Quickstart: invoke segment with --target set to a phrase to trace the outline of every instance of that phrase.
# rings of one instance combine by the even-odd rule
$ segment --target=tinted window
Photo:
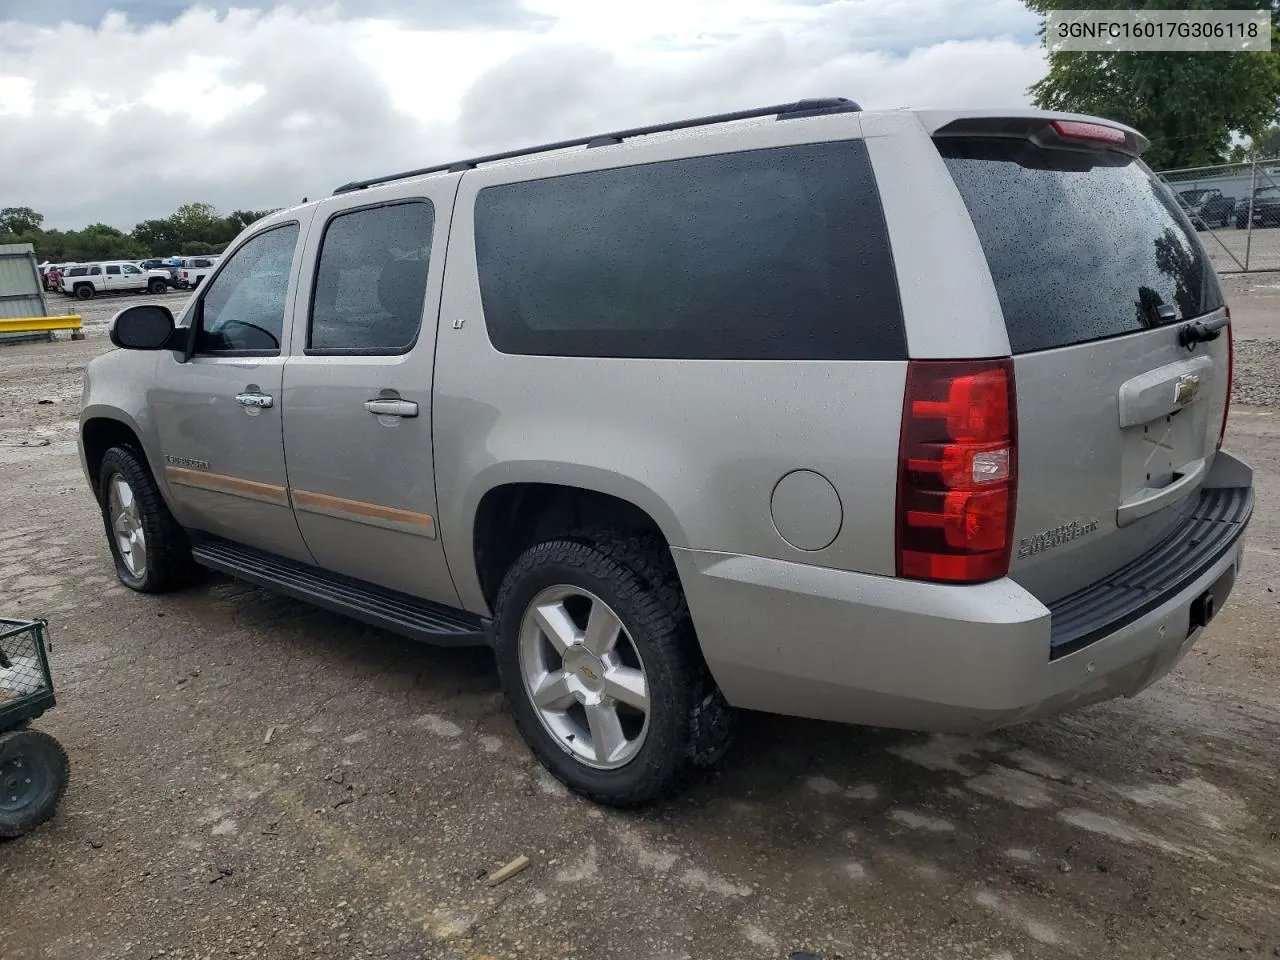
[[[107,266],[106,269],[106,274],[111,275],[121,275],[121,268],[118,266]]]
[[[102,271],[100,267],[94,266],[88,270],[89,275],[96,276],[101,275]]]
[[[485,319],[493,345],[504,352],[576,356],[735,359],[885,359],[906,357],[905,338],[884,221],[864,143],[847,141],[692,158],[485,188],[478,194],[475,215],[476,248]]]
[[[324,351],[396,353],[406,350],[415,342],[422,318],[434,222],[433,207],[429,202],[408,202],[336,215],[326,227],[318,263],[312,309],[309,348]]]
[[[200,325],[195,350],[200,353],[235,351],[278,352],[281,343],[285,303],[299,229],[297,224],[290,224],[269,230],[250,239],[233,254],[225,267],[210,283],[200,305]]]
[[[66,275],[74,277],[87,275],[89,269],[82,267],[76,267],[68,270]]]
[[[1021,353],[1074,344],[1141,330],[1160,323],[1157,307],[1174,306],[1181,321],[1221,307],[1223,298],[1207,257],[1185,215],[1166,188],[1141,163],[1116,154],[1043,150],[1026,141],[943,140],[938,144],[971,215],[995,282],[1013,351]]]

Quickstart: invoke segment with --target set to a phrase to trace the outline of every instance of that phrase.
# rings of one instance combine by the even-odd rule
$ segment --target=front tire
[[[27,729],[0,734],[0,838],[10,839],[26,834],[51,818],[65,791],[69,777],[69,762],[66,752],[56,739],[41,731]]]
[[[150,281],[148,285],[148,290],[150,294],[155,295],[166,293],[167,286],[164,280],[158,278]]]
[[[524,553],[505,574],[496,606],[495,643],[500,679],[519,731],[541,763],[569,788],[597,802],[619,807],[639,807],[673,791],[691,766],[713,763],[728,745],[730,713],[704,664],[669,551],[656,536],[600,531],[538,544]]]
[[[188,539],[163,500],[148,468],[132,448],[119,446],[110,448],[103,458],[99,473],[99,490],[101,511],[118,578],[125,586],[142,593],[159,593],[171,591],[189,583],[195,572]]]

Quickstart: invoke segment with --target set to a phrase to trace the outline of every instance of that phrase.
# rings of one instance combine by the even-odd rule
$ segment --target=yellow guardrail
[[[80,330],[82,326],[82,317],[78,315],[63,315],[59,316],[19,318],[0,318],[0,333],[17,333],[40,332],[60,330]]]

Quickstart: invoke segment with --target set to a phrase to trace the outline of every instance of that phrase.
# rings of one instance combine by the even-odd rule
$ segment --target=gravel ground
[[[1250,340],[1235,343],[1233,403],[1260,406],[1280,406],[1280,341],[1268,340]]]
[[[930,737],[749,715],[726,761],[679,799],[636,815],[598,809],[567,794],[530,759],[504,709],[487,653],[428,649],[222,577],[174,596],[141,597],[118,586],[73,446],[82,369],[106,344],[96,321],[86,341],[0,348],[0,613],[50,618],[60,705],[39,723],[69,749],[74,779],[56,819],[30,836],[0,846],[0,954],[6,960],[191,960],[228,957],[477,960],[487,958],[764,960],[808,947],[826,959],[1264,957],[1280,956],[1280,601],[1280,412],[1241,405],[1231,416],[1228,445],[1254,464],[1259,498],[1243,573],[1230,602],[1176,672],[1139,697],[980,738]],[[1275,355],[1240,350],[1242,391],[1275,373]],[[520,854],[533,860],[528,870],[492,889],[483,878]]]

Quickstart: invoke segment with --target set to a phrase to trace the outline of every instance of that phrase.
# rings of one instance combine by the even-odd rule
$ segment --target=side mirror
[[[111,323],[109,337],[113,345],[126,349],[142,350],[185,349],[185,334],[177,331],[173,314],[166,306],[151,304],[130,306],[116,314]]]

